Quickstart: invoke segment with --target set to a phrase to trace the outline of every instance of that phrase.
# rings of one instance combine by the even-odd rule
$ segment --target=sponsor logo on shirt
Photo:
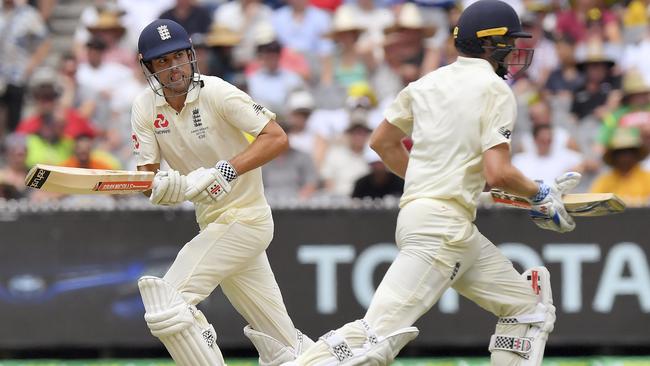
[[[165,134],[170,133],[169,127],[169,123],[168,121],[163,114],[157,114],[156,118],[153,123],[155,130],[154,132],[157,134]]]
[[[511,130],[504,128],[506,127],[502,127],[498,129],[498,132],[502,135],[507,139],[510,139],[512,133]]]

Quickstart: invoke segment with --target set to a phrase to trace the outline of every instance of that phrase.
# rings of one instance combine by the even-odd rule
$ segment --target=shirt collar
[[[204,81],[201,79],[196,86],[195,86],[188,92],[186,97],[185,104],[188,104],[195,101],[197,99],[204,84]],[[168,104],[164,96],[158,95],[160,94],[155,93],[155,101],[156,107],[161,107]]]
[[[494,69],[490,62],[482,58],[478,58],[458,56],[456,61],[459,65],[464,66],[476,67],[485,68],[491,71],[492,72],[494,72]]]

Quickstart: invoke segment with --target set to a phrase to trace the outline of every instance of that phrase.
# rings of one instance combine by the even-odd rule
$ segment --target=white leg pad
[[[515,325],[520,324],[528,327],[526,334],[522,337],[500,334],[492,335],[489,347],[489,351],[498,350],[509,351],[514,353],[521,357],[520,366],[541,366],[543,358],[545,346],[549,334],[552,332],[556,318],[552,297],[552,293],[550,283],[550,275],[548,271],[545,267],[535,267],[528,270],[522,274],[531,284],[533,291],[538,295],[538,302],[535,313],[504,318],[500,318],[498,322],[502,324],[508,324]]]
[[[248,324],[244,329],[245,336],[250,339],[257,350],[259,355],[259,366],[278,366],[284,363],[289,362],[294,360],[314,343],[308,336],[296,329],[297,335],[297,343],[295,347],[288,346],[276,339],[264,333],[255,330]]]
[[[145,319],[152,334],[161,340],[176,363],[181,366],[226,366],[223,357],[216,343],[216,333],[200,310],[184,301],[180,293],[164,280],[151,276],[145,276],[139,279],[138,284],[145,308]]]
[[[343,335],[338,331],[331,331],[320,338],[328,347],[331,356],[327,358],[308,365],[297,362],[291,362],[283,364],[282,366],[385,366],[390,365],[402,348],[417,336],[419,332],[416,327],[410,327],[404,328],[392,333],[385,337],[377,336],[364,319],[355,321],[366,333],[366,340],[362,347],[352,348],[348,343]]]

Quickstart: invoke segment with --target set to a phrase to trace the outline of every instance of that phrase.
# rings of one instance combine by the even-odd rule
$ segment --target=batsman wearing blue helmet
[[[485,184],[530,198],[532,206],[531,216],[539,227],[561,232],[572,231],[576,224],[564,209],[561,195],[579,182],[580,174],[568,173],[547,184],[536,182],[524,176],[510,163],[510,143],[516,115],[515,98],[505,79],[525,70],[532,60],[532,50],[516,48],[515,39],[530,37],[522,28],[516,12],[507,4],[498,0],[480,0],[465,9],[454,32],[455,45],[460,55],[457,61],[428,74],[404,88],[385,112],[385,119],[372,134],[371,146],[391,170],[406,180],[397,221],[396,238],[399,253],[380,284],[363,319],[355,321],[325,335],[312,347],[289,365],[329,366],[338,365],[389,365],[403,346],[419,334],[413,324],[437,302],[445,291],[450,287],[498,317],[495,333],[490,340],[491,364],[495,366],[541,366],[546,340],[554,326],[555,316],[548,271],[543,267],[530,268],[521,275],[494,244],[479,232],[474,223],[478,198]],[[410,154],[404,147],[401,140],[408,135],[414,141]]]
[[[200,232],[184,246],[163,278],[144,276],[138,283],[145,307],[145,320],[153,335],[160,339],[178,365],[191,366],[207,366],[224,365],[214,329],[196,306],[219,286],[235,308],[249,324],[243,331],[258,349],[260,365],[274,366],[292,360],[314,342],[295,329],[288,314],[265,252],[273,236],[273,222],[270,209],[264,197],[260,167],[288,148],[287,137],[275,120],[275,114],[251,100],[248,95],[219,78],[201,75],[189,36],[183,27],[171,20],[156,20],[143,29],[138,44],[140,62],[150,87],[135,99],[132,110],[133,143],[139,169],[156,172],[149,198],[153,204],[172,205],[188,200],[194,203]],[[159,171],[161,159],[165,160],[173,170]],[[244,132],[256,137],[253,143],[248,143]]]

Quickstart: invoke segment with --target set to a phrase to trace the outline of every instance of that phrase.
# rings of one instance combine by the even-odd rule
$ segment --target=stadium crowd
[[[257,101],[275,112],[289,136],[290,149],[262,169],[267,196],[305,200],[315,197],[381,197],[401,194],[404,181],[389,172],[367,145],[371,131],[383,120],[383,111],[403,87],[426,73],[453,62],[457,56],[453,41],[453,28],[460,11],[473,0],[285,0],[138,0],[89,0],[80,15],[69,50],[52,49],[50,26],[54,7],[65,6],[65,1],[3,0],[0,15],[0,198],[41,201],[60,197],[25,188],[23,180],[30,167],[37,163],[104,169],[134,169],[130,121],[131,101],[147,85],[137,59],[137,38],[142,28],[156,18],[170,18],[182,24],[192,36],[201,74],[216,75],[248,92]],[[576,192],[616,192],[630,205],[650,204],[650,8],[650,0],[613,1],[599,0],[505,0],[518,11],[524,27],[534,38],[521,40],[520,47],[535,48],[533,63],[524,75],[509,82],[518,99],[518,119],[512,142],[513,163],[529,177],[548,181],[568,170],[580,171],[584,178]],[[56,57],[56,62],[45,63],[46,57]]]

